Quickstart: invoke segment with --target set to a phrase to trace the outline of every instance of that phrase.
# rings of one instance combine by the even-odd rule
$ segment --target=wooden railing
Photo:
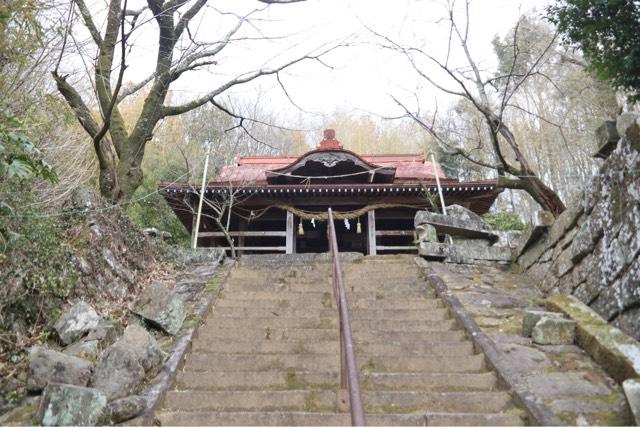
[[[330,252],[333,263],[333,290],[339,314],[340,334],[340,387],[338,398],[343,410],[350,409],[352,426],[362,426],[366,425],[359,383],[358,372],[352,335],[348,305],[344,286],[332,209],[328,208],[328,225],[327,230]]]

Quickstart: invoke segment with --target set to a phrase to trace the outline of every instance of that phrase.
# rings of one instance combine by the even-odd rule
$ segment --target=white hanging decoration
[[[316,228],[315,219],[316,218],[312,218],[311,221],[311,223],[314,229]]]
[[[350,230],[350,223],[348,219],[346,218],[345,217],[344,222],[345,228],[348,230]]]

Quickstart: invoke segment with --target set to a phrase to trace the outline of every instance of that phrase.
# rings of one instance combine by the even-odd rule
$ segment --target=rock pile
[[[43,425],[92,425],[123,422],[140,414],[147,406],[146,398],[137,395],[145,379],[154,376],[167,357],[154,337],[141,324],[148,325],[168,334],[174,334],[179,331],[186,315],[186,306],[179,296],[161,284],[155,283],[145,289],[131,307],[131,311],[134,315],[124,331],[116,324],[100,317],[90,304],[80,301],[62,314],[53,327],[58,341],[66,347],[60,351],[40,346],[32,347],[29,354],[28,389],[33,392],[43,391],[36,419]]]

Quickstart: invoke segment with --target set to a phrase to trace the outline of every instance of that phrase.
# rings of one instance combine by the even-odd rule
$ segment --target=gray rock
[[[39,391],[46,387],[47,384],[53,382],[83,386],[87,385],[91,377],[93,364],[86,360],[39,346],[35,346],[30,349],[28,358],[29,362],[28,374],[27,389],[31,391]]]
[[[103,248],[102,254],[104,259],[110,268],[116,275],[130,284],[135,284],[135,277],[131,270],[127,268],[118,261],[111,250],[107,248]]]
[[[54,325],[54,329],[62,342],[66,345],[70,344],[88,333],[98,325],[100,318],[94,309],[90,305],[83,301],[78,301],[72,308],[61,315]]]
[[[488,227],[488,226],[482,218],[474,212],[457,204],[454,204],[446,207],[447,215],[459,218],[465,221],[475,222],[479,224],[483,224]]]
[[[622,386],[630,408],[635,420],[635,425],[640,425],[640,380],[636,379],[628,379],[623,382]]]
[[[109,412],[112,425],[113,424],[118,424],[131,419],[142,413],[147,408],[147,402],[144,397],[136,395],[130,396],[114,400],[109,405]]]
[[[570,248],[571,254],[571,259],[575,264],[583,258],[591,252],[592,252],[597,242],[602,236],[602,232],[595,228],[591,220],[588,220],[582,224],[574,238]]]
[[[95,328],[91,330],[83,340],[86,341],[90,341],[95,340],[100,342],[100,348],[103,349],[114,343],[122,333],[122,327],[118,324],[109,320],[101,319]]]
[[[178,332],[186,316],[186,308],[183,300],[178,295],[167,288],[162,284],[156,282],[147,287],[139,296],[131,309],[131,311],[168,333],[174,335]]]
[[[183,264],[199,264],[204,263],[217,265],[224,257],[225,251],[219,248],[197,248],[195,249],[170,246],[164,252],[164,256],[166,260]]]
[[[143,234],[144,234],[150,237],[162,239],[160,240],[168,240],[172,238],[172,234],[166,231],[160,230],[154,227],[151,227],[149,228],[142,229]]]
[[[416,227],[417,242],[438,242],[438,238],[436,228],[428,224],[422,224]]]
[[[37,414],[37,419],[42,426],[61,426],[70,425],[93,426],[105,423],[105,419],[107,404],[107,399],[105,395],[97,390],[89,388],[54,383],[47,386],[44,391],[42,396]]]
[[[561,318],[564,316],[560,313],[553,312],[534,310],[526,310],[523,317],[522,334],[525,337],[531,337],[532,331],[535,325],[543,318],[548,317]]]
[[[124,335],[115,343],[105,350],[95,370],[92,385],[105,393],[109,400],[126,396],[132,393],[139,384],[144,380],[146,372],[150,372],[164,360],[165,355],[159,347],[156,341],[145,329],[138,325],[129,325],[125,330]]]
[[[538,321],[532,330],[532,338],[535,343],[540,344],[560,345],[565,344],[573,344],[575,337],[575,332],[576,322],[573,320],[547,317]]]
[[[98,340],[83,340],[70,345],[63,350],[64,354],[81,358],[90,359],[95,359],[99,355],[100,349]]]

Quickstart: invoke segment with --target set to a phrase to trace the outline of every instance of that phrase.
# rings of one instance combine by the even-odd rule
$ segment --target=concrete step
[[[241,390],[245,389],[278,390],[286,390],[303,388],[310,389],[328,389],[335,390],[339,385],[339,373],[335,371],[318,371],[312,372],[304,371],[289,370],[285,371],[214,371],[210,372],[204,371],[187,371],[179,372],[176,379],[176,386],[178,390],[209,390],[213,391],[226,389]]]
[[[433,392],[411,391],[364,391],[362,398],[367,412],[390,413],[429,412],[437,412],[496,413],[509,409],[512,404],[510,395],[505,392],[485,392],[481,391],[465,392]]]
[[[335,390],[290,390],[276,391],[272,390],[264,391],[253,390],[239,391],[190,391],[167,391],[164,402],[164,409],[170,411],[174,410],[187,411],[212,410],[223,411],[304,411],[335,411],[336,395]]]
[[[335,355],[340,351],[339,340],[318,342],[308,341],[288,342],[264,340],[254,342],[242,341],[234,341],[216,342],[195,340],[192,347],[193,351],[204,353],[241,353],[264,354],[300,354]],[[418,356],[423,355],[444,355],[448,354],[465,355],[471,355],[475,353],[471,342],[449,343],[431,343],[403,343],[402,345],[377,343],[369,344],[354,343],[357,353],[363,356],[370,354],[383,355],[395,355],[399,356],[406,355]]]
[[[360,376],[362,388],[372,390],[393,390],[397,391],[408,390],[449,391],[492,391],[497,389],[497,380],[494,372],[472,373],[412,373],[390,372],[369,372]]]
[[[310,309],[330,308],[335,307],[332,296],[327,293],[327,296],[311,296],[297,297],[296,295],[278,296],[278,298],[251,299],[247,298],[237,298],[235,296],[226,296],[216,301],[216,307],[254,307],[273,308],[306,307]],[[435,299],[411,299],[409,300],[400,298],[360,299],[353,301],[348,297],[350,310],[354,310],[358,308],[371,309],[383,308],[386,309],[417,309],[430,310],[434,308],[440,308],[444,307],[442,301]]]
[[[176,386],[178,390],[208,390],[212,391],[228,389],[239,390],[252,389],[269,390],[287,390],[299,388],[312,389],[326,389],[335,390],[339,384],[339,373],[335,371],[303,371],[290,369],[285,371],[182,371],[178,373],[176,380]],[[360,376],[362,390],[429,391],[492,391],[497,389],[497,381],[495,376],[492,372],[480,373],[390,373],[373,372]]]
[[[300,307],[275,308],[271,309],[259,307],[213,307],[211,314],[216,316],[241,317],[241,318],[256,317],[307,317],[311,315],[322,317],[337,317],[338,313],[336,308],[323,308],[316,310],[309,310],[308,308]],[[446,319],[450,317],[448,310],[444,308],[437,308],[427,311],[419,309],[393,309],[375,308],[363,309],[360,308],[349,311],[352,319],[377,319],[400,320],[433,320]]]
[[[335,411],[336,395],[335,390],[275,390],[261,391],[251,390],[239,391],[235,390],[223,391],[190,391],[171,391],[166,394],[164,405],[165,410],[197,411],[204,410],[233,411],[331,411]],[[509,409],[512,404],[509,394],[505,392],[432,392],[408,391],[364,391],[362,397],[366,412],[376,413],[406,413],[427,412],[460,413],[496,413]]]
[[[525,425],[523,418],[519,411],[511,411],[508,413],[429,413],[425,414],[426,421],[425,425],[430,426],[521,426]]]
[[[184,368],[187,371],[242,371],[265,370],[284,370],[291,369],[315,371],[339,370],[339,355],[293,354],[278,354],[214,353],[192,352],[187,356]],[[479,372],[485,370],[483,355],[459,356],[409,356],[400,358],[396,355],[357,356],[357,361],[360,372]]]
[[[236,329],[214,327],[214,325],[205,324],[200,328],[197,339],[209,341],[213,344],[222,339],[244,341],[268,340],[297,342],[301,340],[316,341],[337,341],[339,337],[338,329],[288,328],[271,328],[265,327],[258,329],[244,330],[240,335]],[[370,343],[395,343],[440,341],[445,342],[459,342],[465,339],[465,333],[459,330],[429,331],[425,332],[389,331],[363,330],[354,335],[355,344],[363,342]]]
[[[260,317],[244,317],[218,316],[214,314],[207,317],[206,321],[207,327],[232,328],[237,331],[250,329],[279,328],[295,327],[300,328],[338,329],[340,323],[336,317],[286,317],[282,316]],[[351,326],[354,333],[361,330],[376,330],[380,331],[399,330],[410,330],[415,332],[441,330],[453,330],[456,324],[453,319],[431,320],[373,320],[356,318],[351,320]]]
[[[211,425],[228,426],[290,426],[294,425],[323,426],[351,426],[350,414],[345,414],[302,412],[163,412],[158,417],[162,425],[191,426]],[[474,426],[478,425],[495,426],[520,426],[524,425],[522,418],[516,414],[504,414],[434,413],[424,414],[366,414],[367,425],[374,426]]]
[[[216,426],[301,426],[351,426],[350,414],[346,413],[338,414],[333,413],[303,412],[163,412],[158,417],[162,425],[191,426],[211,425]],[[457,413],[453,414],[441,413],[428,413],[424,414],[366,414],[367,425],[374,426],[422,426],[426,425],[445,426],[473,426],[477,425],[496,426],[519,426],[524,425],[521,417],[515,414],[481,414]]]
[[[345,289],[349,296],[355,295],[356,297],[362,294],[373,293],[385,295],[389,296],[393,295],[406,298],[435,297],[435,292],[425,284],[407,285],[404,281],[400,284],[388,283],[381,284],[345,282]],[[235,282],[227,282],[225,289],[226,292],[270,292],[276,294],[290,292],[331,292],[331,284],[324,284],[320,286],[316,283],[309,284],[303,283],[268,283],[248,281]]]

